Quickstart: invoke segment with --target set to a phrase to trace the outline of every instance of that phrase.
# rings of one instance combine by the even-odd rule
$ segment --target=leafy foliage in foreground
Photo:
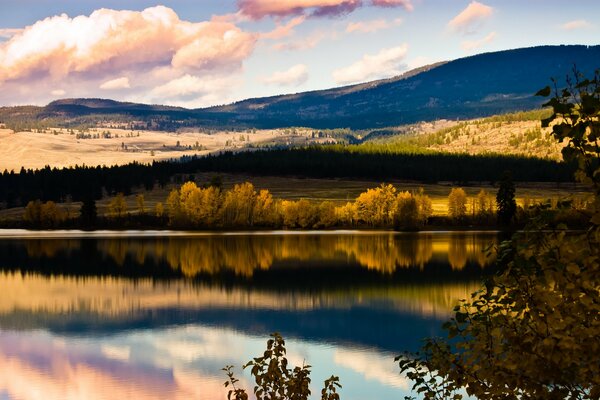
[[[309,386],[311,382],[310,373],[311,365],[296,366],[293,370],[288,367],[288,362],[286,355],[285,341],[279,333],[273,333],[267,343],[267,347],[262,356],[255,358],[244,365],[243,369],[249,368],[255,381],[254,394],[257,400],[307,400],[311,394]],[[239,379],[235,378],[232,365],[223,368],[228,378],[224,385],[229,388],[227,400],[245,400],[249,398],[245,389],[239,387]],[[321,400],[337,400],[341,399],[336,389],[341,388],[338,377],[332,376],[325,381],[321,393]]]
[[[565,159],[576,160],[579,166],[578,179],[594,186],[595,208],[589,216],[589,230],[583,234],[570,233],[565,226],[548,233],[543,220],[534,221],[529,230],[518,234],[500,247],[502,272],[487,283],[486,287],[456,307],[454,316],[445,326],[449,339],[428,339],[421,354],[398,356],[400,368],[414,383],[413,389],[428,399],[463,399],[463,392],[480,399],[596,399],[600,398],[600,282],[600,149],[600,77],[598,73],[590,80],[581,78],[576,72],[565,90],[556,90],[548,104],[555,113],[542,123],[552,126],[553,136],[560,141],[568,141],[563,153]],[[548,87],[537,94],[548,97],[552,90]]]

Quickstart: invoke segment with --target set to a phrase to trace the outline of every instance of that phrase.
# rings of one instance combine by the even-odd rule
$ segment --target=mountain
[[[76,121],[94,122],[92,116],[119,115],[120,119],[140,120],[152,127],[171,129],[186,126],[221,127],[245,127],[268,128],[298,126],[318,128],[333,128],[348,127],[357,129],[393,126],[437,119],[469,119],[520,110],[528,110],[540,107],[544,100],[532,95],[539,89],[549,84],[551,78],[556,78],[560,87],[574,66],[589,77],[600,65],[600,46],[563,45],[526,48],[481,54],[419,68],[394,78],[331,89],[245,100],[228,105],[193,110],[173,107],[127,103],[98,99],[69,99],[52,102],[47,107],[7,108],[0,110],[0,121],[9,124],[16,115],[40,120],[61,118]]]

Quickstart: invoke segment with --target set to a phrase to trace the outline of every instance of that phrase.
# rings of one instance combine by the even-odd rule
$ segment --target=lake
[[[332,374],[340,376],[342,400],[401,399],[409,393],[410,383],[401,375],[393,357],[405,350],[416,350],[424,337],[443,334],[440,327],[457,301],[478,289],[484,276],[493,272],[494,258],[487,250],[499,241],[496,232],[430,232],[410,233],[337,231],[329,232],[189,233],[181,232],[35,232],[15,230],[0,233],[0,399],[226,399],[224,366],[233,364],[244,386],[252,388],[251,376],[240,372],[240,366],[263,351],[269,334],[276,331],[284,336],[292,365],[312,364],[312,394],[319,395],[323,380]]]

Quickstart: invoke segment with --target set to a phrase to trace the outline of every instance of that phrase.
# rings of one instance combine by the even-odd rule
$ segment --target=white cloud
[[[381,19],[366,21],[350,22],[346,27],[346,33],[358,32],[367,33],[375,32],[381,30],[390,28],[399,25],[403,22],[401,18],[397,18],[390,22],[384,19]]]
[[[101,345],[101,350],[102,354],[109,358],[117,360],[126,361],[130,359],[131,348],[128,346],[118,346],[106,344]]]
[[[403,44],[401,46],[385,49],[374,55],[364,55],[362,59],[346,67],[338,69],[333,72],[333,78],[337,84],[347,84],[388,77],[400,74],[406,67],[402,64],[408,51],[408,44]]]
[[[334,362],[338,365],[352,370],[361,375],[368,381],[377,381],[386,386],[407,390],[410,386],[409,381],[397,372],[395,363],[386,361],[389,359],[385,355],[373,354],[355,350],[337,349],[334,354]]]
[[[476,1],[472,1],[466,8],[457,15],[448,23],[448,27],[455,32],[470,33],[474,31],[478,25],[479,25],[493,14],[494,10],[492,7],[486,5]]]
[[[290,86],[298,86],[306,82],[308,78],[308,70],[306,66],[307,65],[299,64],[295,65],[284,71],[279,71],[275,72],[270,76],[261,78],[260,81],[264,83],[269,85]]]
[[[561,29],[569,31],[577,30],[582,29],[588,29],[594,26],[589,22],[585,20],[581,19],[579,20],[575,20],[567,22],[561,25]]]
[[[492,42],[496,37],[496,32],[491,32],[491,33],[485,36],[485,37],[478,40],[466,40],[461,43],[461,46],[464,51],[472,51],[478,49],[483,46]]]
[[[240,87],[239,77],[234,75],[222,76],[217,75],[211,76],[196,76],[187,74],[173,79],[152,89],[148,94],[130,97],[129,100],[139,102],[161,104],[169,104],[177,106],[194,108],[227,103],[237,99],[231,98],[232,88]]]
[[[277,43],[272,46],[273,49],[279,51],[301,51],[313,48],[317,46],[321,41],[328,39],[332,39],[337,37],[336,33],[327,31],[317,30],[299,39],[294,40],[286,42]]]
[[[261,39],[280,39],[284,37],[290,36],[294,32],[294,28],[304,22],[306,18],[305,16],[300,16],[293,18],[284,25],[277,21],[276,26],[272,31],[260,34]]]
[[[128,77],[121,77],[119,78],[113,79],[105,82],[100,85],[100,89],[107,90],[127,89],[130,88],[130,84],[129,79]]]
[[[99,87],[108,90],[128,88],[127,76],[135,76],[138,81],[145,83],[146,87],[132,88],[130,95],[137,98],[144,97],[148,87],[159,87],[186,76],[203,76],[208,81],[239,75],[244,62],[253,52],[259,35],[245,31],[227,20],[216,18],[201,22],[182,21],[172,9],[160,5],[140,11],[123,11],[107,9],[98,9],[88,16],[69,17],[65,14],[49,17],[23,29],[15,31],[9,39],[0,44],[0,103],[8,104],[39,103],[51,100],[50,93],[58,86],[74,97],[95,97]]]
[[[0,28],[0,38],[5,38],[3,39],[10,38],[15,35],[22,32],[23,29],[7,28]]]
[[[52,90],[51,93],[52,96],[64,96],[66,93],[66,91],[62,89],[54,89],[56,90]]]

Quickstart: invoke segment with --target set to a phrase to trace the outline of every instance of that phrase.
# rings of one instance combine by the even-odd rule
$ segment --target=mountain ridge
[[[176,130],[183,127],[238,128],[276,128],[299,126],[321,129],[326,128],[346,128],[361,129],[389,127],[439,119],[470,119],[511,112],[539,108],[544,100],[534,96],[535,92],[550,83],[551,78],[557,78],[560,87],[575,64],[578,70],[588,75],[600,67],[600,45],[558,45],[532,47],[484,53],[428,65],[391,78],[328,89],[248,99],[225,105],[196,109],[115,101],[107,99],[65,99],[54,101],[43,107],[21,107],[17,113],[6,107],[0,110],[0,121],[9,125],[11,120],[31,118],[39,122],[45,119],[66,119],[72,124],[83,121],[93,124],[95,116],[117,115],[124,120],[142,122],[138,128]]]

